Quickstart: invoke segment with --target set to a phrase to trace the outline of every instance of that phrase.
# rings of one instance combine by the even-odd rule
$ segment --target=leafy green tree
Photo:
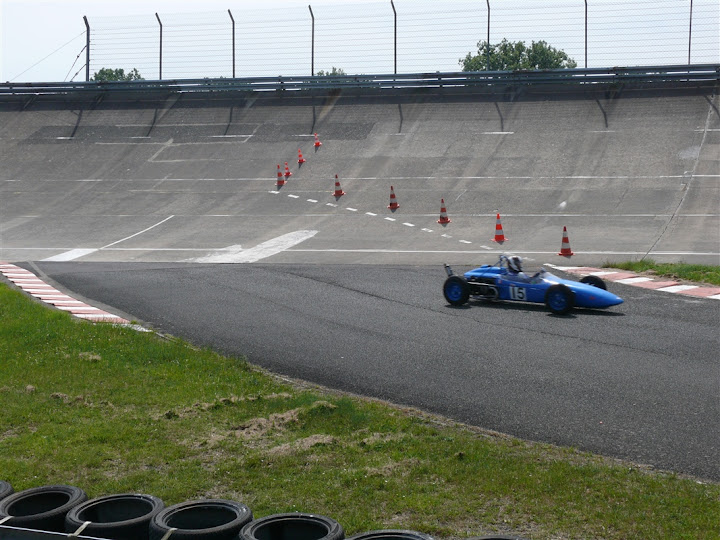
[[[345,76],[346,74],[342,68],[337,68],[333,66],[331,71],[325,71],[321,70],[317,72],[318,77],[319,76]]]
[[[123,69],[119,68],[118,69],[102,68],[92,76],[91,81],[106,82],[125,81],[144,80],[136,68],[134,68],[126,74]]]
[[[490,44],[486,41],[478,41],[478,55],[473,55],[469,52],[466,57],[458,60],[463,71],[482,71],[486,70],[495,71],[532,70],[547,69],[575,68],[578,64],[564,52],[551,46],[544,41],[533,42],[527,47],[523,41],[513,42],[504,39],[499,44]],[[488,52],[489,54],[489,68],[488,65]]]

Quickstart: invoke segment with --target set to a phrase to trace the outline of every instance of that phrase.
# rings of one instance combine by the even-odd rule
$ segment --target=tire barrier
[[[1,500],[10,495],[14,493],[14,491],[10,483],[3,481],[0,480],[0,500]]]
[[[149,526],[151,519],[165,507],[162,500],[152,495],[134,494],[121,494],[100,497],[86,501],[71,509],[65,517],[65,533],[76,533],[81,532],[83,535],[111,540],[147,540],[149,536]]]
[[[240,533],[240,540],[344,540],[344,531],[341,525],[333,519],[318,515],[303,513],[285,513],[276,514],[257,519],[244,526]]]
[[[228,500],[214,499],[207,499],[181,503],[165,508],[151,518],[149,526],[149,540],[237,540],[239,532],[244,526],[252,521],[253,517],[251,510],[243,504]]]
[[[379,530],[358,534],[351,537],[347,540],[434,540],[432,536],[419,532],[407,530]]]
[[[29,489],[12,494],[0,500],[0,520],[9,516],[11,518],[3,523],[9,526],[26,528],[44,531],[65,532],[65,517],[72,508],[87,500],[87,494],[79,488],[73,486],[59,485],[52,486],[43,486]]]

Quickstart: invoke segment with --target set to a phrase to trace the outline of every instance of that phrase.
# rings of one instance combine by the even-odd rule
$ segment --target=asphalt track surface
[[[348,391],[410,405],[525,438],[573,446],[718,481],[720,382],[719,302],[611,284],[627,302],[604,312],[578,311],[571,317],[552,317],[540,306],[504,304],[449,308],[442,297],[443,261],[463,268],[494,261],[504,250],[523,255],[532,267],[542,263],[596,265],[605,261],[641,257],[717,264],[720,253],[720,123],[717,92],[681,89],[677,91],[560,95],[509,92],[503,95],[444,94],[345,95],[216,99],[171,96],[161,100],[5,104],[0,109],[0,260],[23,263],[72,293],[120,310],[154,327],[233,354],[247,354],[253,362],[282,373]],[[289,161],[293,175],[284,187],[275,189],[275,165]],[[558,256],[563,225],[569,227],[573,261]],[[493,243],[496,213],[502,213],[506,243]],[[401,207],[394,213],[387,209],[390,184],[394,186]],[[441,197],[446,201],[451,224],[437,225]],[[333,175],[339,174],[346,196],[333,198]],[[317,131],[324,145],[314,151],[312,133]],[[309,161],[297,167],[298,147]]]
[[[720,302],[612,284],[609,289],[621,295],[626,303],[607,310],[577,310],[569,317],[553,316],[542,305],[477,302],[459,309],[447,305],[440,290],[445,275],[442,267],[374,265],[228,265],[134,264],[118,266],[110,263],[38,263],[35,267],[67,289],[149,322],[155,328],[231,354],[247,354],[250,360],[273,371],[342,390],[424,409],[472,424],[529,439],[570,446],[720,481],[718,422],[719,415],[718,382],[720,340],[717,329]]]

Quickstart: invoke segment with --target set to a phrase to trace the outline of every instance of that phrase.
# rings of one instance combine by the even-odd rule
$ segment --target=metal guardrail
[[[684,65],[519,71],[441,72],[430,73],[367,75],[269,77],[157,80],[148,80],[113,82],[70,82],[6,83],[0,84],[0,97],[11,95],[52,95],[91,92],[95,93],[114,92],[170,92],[174,93],[242,91],[294,91],[319,89],[364,88],[378,89],[532,85],[557,84],[599,84],[612,85],[671,82],[675,81],[720,83],[720,64],[704,64],[700,65]]]

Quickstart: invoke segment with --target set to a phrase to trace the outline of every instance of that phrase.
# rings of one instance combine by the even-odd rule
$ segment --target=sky
[[[91,28],[91,75],[103,67],[137,69],[145,79],[224,77],[236,77],[305,75],[337,67],[349,74],[372,74],[460,71],[459,60],[470,52],[477,54],[477,42],[487,37],[488,10],[482,0],[393,0],[398,22],[397,40],[394,33],[394,13],[389,0],[103,0],[0,0],[0,82],[85,81],[85,25],[82,18],[87,15]],[[688,0],[588,0],[587,67],[687,64],[689,51],[692,63],[720,64],[720,2],[716,0],[694,0],[692,28]],[[580,67],[585,67],[585,0],[490,0],[491,44],[507,38],[513,41],[544,41],[568,53]],[[236,56],[233,60],[230,9],[236,24]],[[163,32],[162,66],[159,50],[159,23],[154,14],[159,14]],[[315,40],[313,45],[310,3],[315,21]]]

